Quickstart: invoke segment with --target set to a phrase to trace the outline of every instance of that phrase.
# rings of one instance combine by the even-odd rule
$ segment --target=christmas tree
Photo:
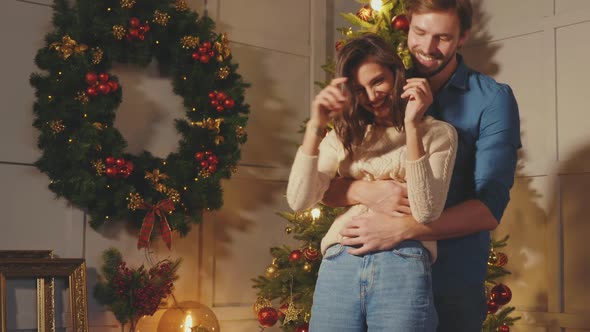
[[[288,222],[285,233],[292,234],[293,238],[300,241],[301,245],[294,249],[284,246],[271,248],[272,262],[266,269],[265,274],[253,279],[258,296],[253,306],[253,310],[262,328],[273,326],[280,321],[282,330],[289,332],[307,332],[315,286],[321,260],[319,249],[321,240],[334,220],[343,210],[339,208],[331,208],[320,204],[315,208],[297,213],[282,212],[278,214]],[[412,68],[412,60],[407,45],[407,35],[410,23],[405,15],[405,8],[402,0],[357,0],[362,6],[356,13],[341,13],[341,16],[349,22],[351,26],[336,29],[341,33],[341,39],[337,41],[335,46],[336,52],[351,38],[367,32],[378,34],[395,46],[398,55],[407,69]],[[483,331],[509,331],[511,324],[520,317],[513,318],[509,316],[516,308],[505,306],[511,299],[512,294],[508,286],[498,282],[500,278],[511,273],[504,268],[508,258],[504,253],[494,251],[507,245],[507,237],[499,241],[492,240],[486,279],[486,294],[488,298],[488,314],[483,327]],[[323,68],[329,76],[334,74],[334,63],[329,60]],[[327,82],[319,82],[320,87],[326,86]]]
[[[493,332],[497,331],[506,332],[510,331],[510,327],[515,321],[521,318],[508,316],[516,309],[514,307],[504,306],[512,299],[512,292],[508,286],[499,282],[502,277],[511,273],[505,267],[508,261],[508,256],[504,253],[495,250],[507,246],[508,235],[499,241],[492,239],[490,245],[490,252],[488,260],[488,268],[485,281],[487,301],[487,316],[482,331],[485,332]]]

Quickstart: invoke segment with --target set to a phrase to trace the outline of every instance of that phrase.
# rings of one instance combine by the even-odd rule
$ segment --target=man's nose
[[[435,51],[437,48],[438,44],[436,39],[432,37],[428,37],[425,41],[425,50],[429,55],[435,53]]]

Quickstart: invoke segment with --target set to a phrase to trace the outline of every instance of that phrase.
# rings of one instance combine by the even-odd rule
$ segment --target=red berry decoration
[[[101,82],[105,83],[109,81],[109,75],[106,73],[100,73],[98,76],[98,80]]]
[[[86,93],[91,96],[97,96],[98,94],[98,92],[96,88],[92,86],[91,86],[87,88]]]
[[[139,27],[140,23],[140,20],[136,17],[132,17],[134,18],[131,18],[129,22],[130,26],[135,28]]]
[[[289,258],[290,261],[293,262],[297,261],[301,259],[303,254],[301,250],[295,249],[297,250],[294,250],[290,253]]]
[[[98,75],[94,72],[88,72],[85,77],[85,80],[88,85],[93,85],[97,82],[98,78]]]
[[[508,303],[511,299],[512,295],[511,291],[509,287],[503,284],[498,284],[491,289],[490,296],[491,300],[495,302],[500,305],[504,305]]]
[[[224,100],[223,105],[226,109],[230,109],[234,107],[235,103],[233,99],[229,98]]]
[[[497,330],[500,332],[508,332],[510,331],[510,327],[508,325],[504,324],[502,324]]]
[[[210,60],[210,56],[207,54],[202,54],[199,59],[200,62],[203,63],[208,63]]]
[[[101,83],[98,86],[98,91],[99,93],[104,95],[108,94],[111,90],[109,84]]]
[[[115,164],[115,158],[111,156],[110,156],[106,158],[105,161],[107,165],[111,166]]]
[[[121,158],[118,158],[115,160],[115,164],[119,167],[121,167],[125,165],[126,163],[125,159]]]
[[[271,327],[276,324],[276,323],[278,319],[278,313],[276,309],[272,307],[265,307],[261,309],[260,309],[257,316],[259,322],[262,326],[267,327]]]
[[[225,110],[224,106],[220,105],[219,104],[216,108],[216,110],[219,112],[223,112],[221,111]]]
[[[111,90],[111,92],[114,92],[118,90],[119,86],[119,84],[115,81],[109,81],[108,84]]]
[[[309,327],[308,323],[304,323],[304,324],[297,326],[296,330],[294,331],[297,332],[309,332]]]
[[[105,171],[106,176],[109,177],[116,177],[118,173],[118,172],[117,168],[113,167],[107,167]]]
[[[205,155],[203,152],[198,152],[196,153],[195,154],[195,158],[199,161],[203,160]]]
[[[221,91],[217,93],[216,98],[218,101],[222,101],[226,99],[227,97],[226,93],[222,91]]]
[[[139,30],[135,28],[131,28],[130,30],[129,28],[129,36],[132,38],[138,38],[139,34]]]
[[[391,27],[396,30],[401,31],[402,31],[407,34],[409,30],[409,22],[406,16],[402,14],[400,14],[392,18],[391,23]]]

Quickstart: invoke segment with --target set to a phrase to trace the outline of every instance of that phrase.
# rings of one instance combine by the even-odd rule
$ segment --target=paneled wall
[[[590,122],[585,90],[589,67],[590,2],[585,0],[473,0],[476,11],[476,24],[471,40],[463,51],[468,65],[512,85],[520,106],[523,147],[511,202],[495,236],[511,235],[509,246],[503,250],[509,257],[508,268],[514,273],[504,279],[513,291],[513,304],[522,318],[512,331],[590,332],[589,308],[586,304],[590,294],[586,276],[590,270],[588,207],[586,193],[590,183],[590,137],[586,128]],[[239,63],[239,71],[252,85],[245,95],[252,111],[247,129],[249,136],[237,175],[224,183],[225,205],[221,210],[207,214],[205,224],[197,227],[185,238],[173,238],[174,249],[171,253],[159,243],[154,243],[153,259],[182,257],[184,261],[175,294],[178,301],[200,301],[212,307],[221,322],[223,331],[253,331],[258,329],[251,308],[255,296],[249,279],[263,273],[270,260],[269,248],[292,240],[284,231],[285,223],[275,212],[288,209],[283,198],[287,175],[299,138],[298,127],[306,117],[314,90],[313,81],[323,79],[319,67],[332,52],[336,37],[334,28],[344,24],[337,13],[357,11],[359,4],[352,0],[208,0],[207,11],[217,23],[217,30],[228,32],[235,61]],[[33,89],[27,84],[30,73],[36,70],[33,58],[51,24],[51,0],[4,0],[0,5],[0,25],[5,46],[0,67],[5,79],[0,95],[4,104],[0,112],[0,183],[4,184],[1,194],[0,249],[53,249],[60,257],[84,257],[87,261],[90,292],[96,280],[102,251],[110,246],[118,247],[132,266],[146,263],[145,253],[136,250],[136,234],[130,233],[120,224],[106,225],[97,232],[87,227],[84,213],[55,197],[47,188],[48,179],[31,165],[39,155],[32,120]],[[168,80],[159,76],[152,67],[142,70],[117,65],[114,70],[126,87],[124,101],[118,111],[116,124],[129,142],[131,152],[147,149],[162,157],[175,148],[176,135],[170,122],[182,112],[180,100],[173,94]],[[9,296],[16,319],[8,325],[11,330],[33,330],[34,288],[26,282],[13,281]],[[89,297],[91,331],[119,331],[115,319]],[[190,0],[190,7],[203,13],[205,0]],[[159,311],[151,322],[156,322],[164,311]]]

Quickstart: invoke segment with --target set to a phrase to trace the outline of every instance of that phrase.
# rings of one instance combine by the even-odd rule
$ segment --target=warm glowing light
[[[373,10],[378,11],[382,8],[382,5],[383,1],[381,0],[371,0],[371,2],[370,4]]]
[[[321,210],[319,208],[315,208],[311,210],[311,214],[314,221],[315,220],[319,218],[321,214]]]
[[[184,326],[184,332],[191,332],[192,330],[193,325],[193,321],[191,315],[189,314],[188,313],[185,319]]]

